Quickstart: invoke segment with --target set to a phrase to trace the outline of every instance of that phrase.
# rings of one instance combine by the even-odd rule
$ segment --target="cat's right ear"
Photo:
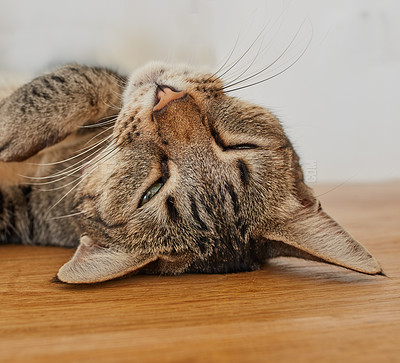
[[[110,247],[104,247],[99,245],[89,237],[85,235],[81,237],[79,246],[71,260],[62,266],[58,272],[57,277],[60,281],[73,284],[95,283],[105,281],[119,277],[138,270],[152,262],[158,259],[158,255],[150,254],[145,255],[136,253],[130,253]]]
[[[59,142],[75,131],[81,126],[93,123],[105,117],[116,115],[121,106],[124,78],[116,73],[104,68],[95,68],[73,64],[62,67],[53,72],[39,77],[18,89],[8,97],[0,101],[0,161],[6,162],[15,161],[23,161],[36,154],[43,149]]]

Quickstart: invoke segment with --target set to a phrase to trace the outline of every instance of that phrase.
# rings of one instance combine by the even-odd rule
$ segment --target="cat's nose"
[[[187,94],[184,92],[180,91],[176,91],[166,86],[157,86],[156,92],[156,96],[158,101],[158,103],[154,106],[153,111],[159,111],[163,109],[166,105],[172,101],[183,98]]]

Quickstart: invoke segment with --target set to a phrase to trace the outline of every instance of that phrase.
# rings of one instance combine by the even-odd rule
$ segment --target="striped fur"
[[[227,87],[217,76],[200,72],[185,66],[172,66],[156,63],[140,69],[128,79],[106,69],[68,65],[28,83],[0,102],[0,242],[68,246],[78,246],[75,256],[59,270],[58,279],[71,283],[85,283],[103,281],[137,271],[160,274],[176,274],[186,272],[225,273],[258,269],[269,257],[292,256],[328,262],[368,274],[382,274],[380,266],[366,250],[325,213],[309,187],[305,185],[298,157],[275,116],[265,109],[231,97],[223,90]],[[163,107],[156,107],[159,93],[167,88],[171,92],[181,92]]]

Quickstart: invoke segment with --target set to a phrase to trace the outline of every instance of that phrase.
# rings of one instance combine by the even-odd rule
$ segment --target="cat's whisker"
[[[113,125],[106,128],[105,129],[94,136],[84,144],[88,146],[86,146],[76,151],[79,153],[83,152],[88,149],[91,149],[93,145],[92,142],[93,141],[97,138],[106,133],[111,131],[114,127],[114,123]],[[102,143],[106,140],[107,140],[108,136],[96,142],[96,145],[100,145]],[[110,134],[109,136],[111,136]]]
[[[52,210],[58,205],[70,194],[88,177],[99,167],[102,165],[98,163],[97,163],[96,167],[95,167],[90,170],[88,170],[86,174],[82,175],[78,178],[75,180],[76,184],[75,186],[74,186],[66,193],[51,207],[49,209],[46,213],[47,217],[51,210]],[[119,145],[114,148],[108,155],[107,159],[103,161],[103,163],[109,159],[111,157],[115,155],[111,153],[114,152],[118,153],[120,150],[119,146],[122,146],[125,141]]]
[[[109,134],[104,136],[93,144],[92,143],[95,139],[103,134],[104,134],[111,131],[114,127],[114,125],[109,127],[108,127],[102,131],[97,134],[84,144],[87,145],[76,151],[77,155],[81,156],[86,153],[92,150],[108,141],[112,138],[112,133]]]
[[[69,174],[59,178],[59,179],[54,180],[45,182],[31,182],[30,185],[39,186],[43,186],[57,183],[73,175],[77,172],[75,171]],[[51,191],[61,189],[68,184],[61,186],[50,189],[44,189],[42,188],[39,190],[44,191]]]
[[[117,77],[117,76],[111,73],[108,73],[107,76],[112,79],[113,83],[114,82],[118,85],[126,86],[128,82],[127,81],[127,77],[123,76],[121,76]]]
[[[80,172],[86,168],[89,168],[93,166],[97,163],[102,160],[104,154],[108,152],[105,147],[105,149],[99,152],[99,154],[97,150],[90,155],[92,155],[96,154],[95,158],[100,158],[92,163],[90,162],[88,163],[84,163],[81,165],[79,165],[75,168],[66,172],[64,171],[59,173],[60,178],[59,179],[53,180],[47,182],[43,182],[31,183],[33,185],[38,185],[42,186],[45,185],[53,184],[65,179],[79,172]],[[75,181],[73,181],[66,184],[50,189],[42,189],[42,191],[52,191],[61,189],[73,183]],[[123,144],[116,146],[114,147],[116,148],[122,145]]]
[[[92,168],[97,167],[98,164],[105,162],[105,160],[104,160],[107,156],[112,154],[115,150],[119,150],[122,145],[126,142],[126,140],[117,145],[112,145],[110,144],[114,141],[116,141],[115,137],[113,140],[111,140],[109,145],[107,145],[111,148],[108,150],[107,151],[107,147],[102,150],[98,155],[94,161],[94,162],[89,165],[88,164],[88,169]]]
[[[102,160],[103,156],[104,155],[111,151],[107,151],[107,147],[104,148],[104,149],[100,151],[96,150],[89,156],[95,155],[93,160],[78,166],[72,170],[71,170],[63,177],[55,181],[53,181],[46,183],[42,183],[42,185],[44,184],[48,184],[63,180],[63,179],[83,170],[86,168],[90,168],[95,165]],[[112,139],[110,142],[114,141],[116,139]],[[61,187],[65,187],[67,185],[65,185]],[[115,146],[114,148],[118,147],[119,146]],[[62,173],[59,174],[62,175]],[[111,134],[110,137],[112,136]]]
[[[47,220],[56,220],[63,219],[75,216],[80,215],[84,213],[84,211],[80,211],[80,212],[73,213],[66,215],[59,216],[50,218]]]
[[[317,195],[315,197],[319,199],[320,197],[325,195],[337,189],[350,182],[353,178],[357,176],[357,173],[353,174],[353,175],[342,182],[338,184],[331,188],[327,191]]]
[[[32,180],[45,180],[59,178],[55,180],[51,180],[47,182],[42,181],[38,182],[32,182],[29,184],[36,185],[43,185],[55,183],[64,179],[69,176],[73,175],[73,174],[82,170],[87,166],[88,162],[85,161],[93,157],[93,156],[98,154],[99,150],[95,150],[84,158],[62,170],[56,173],[46,176],[38,177],[34,177],[19,175],[21,177]],[[106,142],[110,138],[107,138],[96,144],[97,147],[102,143]]]
[[[107,100],[103,98],[101,100],[105,106],[106,105],[109,109],[116,111],[118,114],[121,111],[122,107],[114,104],[109,100]]]
[[[265,29],[265,26],[261,32],[260,32],[256,38],[241,56],[235,61],[230,65],[229,65],[227,70],[225,70],[222,74],[218,75],[220,79],[221,78],[222,78],[229,72],[237,65],[239,64],[242,59],[246,56],[257,42],[262,35]]]
[[[284,72],[279,72],[279,71],[284,65],[289,64],[289,67],[285,68],[285,70],[289,69],[291,66],[295,64],[294,58],[296,61],[298,57],[291,57],[291,58],[283,62],[268,70],[268,73],[266,69],[262,74],[263,78],[262,79],[268,80]],[[247,84],[245,88],[249,87],[253,85],[257,84],[257,80],[261,74],[261,73],[255,76],[250,78],[253,78],[255,82]],[[238,84],[237,85],[241,83],[245,83],[241,81],[236,83]],[[233,90],[228,90],[225,92],[229,92]],[[273,77],[268,76],[270,73]],[[276,75],[275,72],[278,71]]]
[[[225,80],[225,86],[228,86],[238,80],[248,72],[256,62],[259,57],[260,59],[260,55],[266,53],[271,47],[274,41],[276,35],[279,33],[283,23],[283,18],[272,36],[269,38],[271,38],[268,43],[264,48],[263,45],[263,41],[260,42],[260,46],[258,51],[255,56],[251,62],[246,68],[245,70],[241,72],[238,76],[231,80]],[[276,22],[274,22],[271,27],[272,30]]]
[[[77,179],[73,182],[76,182],[76,185],[74,186],[66,193],[51,207],[50,207],[46,213],[45,218],[46,219],[51,211],[58,205],[70,194],[87,178],[83,178],[81,177]]]
[[[240,33],[237,38],[233,48],[229,55],[223,64],[211,75],[204,81],[207,82],[211,79],[217,76],[220,71],[222,71],[232,57],[235,51],[239,41],[239,39]]]
[[[91,151],[98,148],[101,145],[107,142],[112,138],[112,134],[109,135],[104,137],[100,140],[93,144],[91,144],[92,141],[103,134],[112,130],[114,126],[112,126],[107,128],[93,137],[88,141],[84,145],[89,144],[88,146],[84,147],[79,150],[77,150],[77,154],[72,158],[78,158]],[[82,161],[85,160],[98,151],[96,150],[88,156],[67,168],[66,169],[73,167]]]
[[[311,43],[312,38],[310,38],[309,42],[305,48],[297,58],[286,67],[282,70],[269,77],[263,79],[259,81],[254,82],[247,85],[242,86],[232,89],[224,90],[225,93],[233,92],[239,90],[254,86],[255,85],[263,83],[268,81],[276,77],[285,72],[296,64],[302,57],[308,49],[308,48]],[[237,82],[237,85],[241,83],[243,83],[243,81],[239,82]],[[257,75],[254,76],[250,78],[253,78]]]
[[[250,63],[244,62],[243,66],[237,67],[240,63],[240,61],[237,63],[235,67],[231,67],[232,68],[228,71],[230,72],[224,72],[227,73],[220,76],[219,77],[224,80],[225,85],[227,85],[238,80],[241,76],[245,75],[248,71],[254,64],[259,57],[261,53],[266,51],[267,47],[263,48],[263,44],[265,40],[260,40],[259,50],[257,52]],[[250,56],[250,52],[254,47],[256,45],[257,41],[255,41],[252,45],[247,51],[248,51],[248,56]],[[232,73],[232,70],[236,67],[237,68],[235,73]],[[242,60],[244,61],[246,57],[243,54],[243,58]],[[260,36],[262,35],[264,34],[260,34]],[[263,38],[264,39],[264,35]]]
[[[280,30],[284,21],[284,16],[288,9],[288,6],[282,10],[282,12],[278,18],[274,21],[269,20],[265,25],[256,38],[250,46],[245,52],[235,63],[239,63],[245,56],[253,47],[259,40],[262,35],[269,34],[270,30],[276,28],[277,22],[280,22],[270,41],[267,46],[261,51],[264,52],[268,48],[273,41],[276,35]],[[233,66],[223,73],[224,74],[219,75],[220,78],[224,77],[225,74],[230,72],[230,70],[234,68],[235,64]],[[252,63],[254,63],[260,52],[260,50],[256,56]],[[246,71],[241,73],[245,74],[251,67],[247,67]],[[264,41],[261,41],[260,48],[262,47]],[[240,77],[235,77],[234,81],[239,78]],[[217,75],[220,70],[216,72]],[[227,79],[226,81],[228,84],[229,82]]]
[[[110,115],[112,116],[108,116],[101,119],[95,124],[84,125],[80,126],[81,129],[94,128],[110,125],[110,124],[115,123],[116,120],[118,116],[116,115]]]
[[[103,101],[104,104],[110,109],[115,111],[119,113],[120,112],[122,108],[116,105],[111,104],[113,103]]]
[[[110,142],[108,146],[102,150],[100,152],[94,161],[94,162],[89,165],[88,166],[88,171],[95,169],[103,163],[107,161],[111,157],[115,155],[114,152],[117,151],[117,152],[121,150],[120,148],[128,141],[126,140],[123,141],[118,144],[112,144],[118,139],[114,138],[110,141]]]
[[[241,78],[244,75],[249,71],[256,61],[259,56],[261,52],[262,43],[260,44],[260,48],[259,50],[250,64],[246,67],[244,71],[240,71],[240,74],[233,79],[234,80],[228,81],[227,80],[226,85],[230,85],[229,84],[234,82]]]
[[[241,87],[238,87],[230,91],[229,88],[236,86],[254,78],[261,74],[265,73],[269,69],[279,61],[289,50],[292,46],[295,41],[298,37],[305,23],[306,19],[299,28],[294,36],[288,45],[280,55],[276,57],[274,61],[267,66],[245,78],[239,81],[228,84],[223,87],[224,90],[228,90],[229,92],[234,91],[252,86],[260,83],[265,82],[281,74],[290,68],[300,60],[300,59],[308,49],[310,44],[311,44],[313,32],[312,31],[312,25],[310,22],[311,28],[311,34],[309,39],[305,47],[298,57],[289,66],[285,68],[281,71],[270,77],[268,77],[260,81],[255,82],[249,85]]]
[[[99,141],[95,144],[91,146],[86,150],[78,154],[73,156],[66,159],[61,160],[56,162],[48,163],[29,163],[29,165],[40,166],[52,166],[62,164],[72,160],[78,158],[82,156],[88,152],[96,148],[103,143],[107,141],[108,141],[109,138],[112,138],[112,135],[110,135],[105,138]],[[73,165],[69,167],[73,167],[75,165]]]
[[[117,99],[119,100],[122,100],[123,98],[123,94],[112,89],[110,90],[116,97],[117,95]],[[122,85],[124,89],[126,86],[127,88],[127,83],[126,83]]]
[[[29,183],[32,185],[36,185],[40,186],[58,183],[59,182],[83,170],[84,170],[87,165],[87,162],[86,164],[80,165],[73,169],[69,171],[64,173],[60,173],[59,178],[54,180],[47,181],[33,182]],[[52,190],[56,190],[62,188],[63,186],[51,189]],[[41,189],[45,191],[51,191],[46,189]]]

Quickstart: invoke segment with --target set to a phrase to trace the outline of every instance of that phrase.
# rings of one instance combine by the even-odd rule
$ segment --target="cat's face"
[[[326,218],[309,188],[305,186],[298,158],[277,119],[267,110],[225,95],[223,82],[215,76],[182,66],[175,67],[162,64],[151,64],[133,74],[124,92],[123,105],[113,130],[113,141],[107,149],[88,165],[84,172],[85,182],[81,184],[76,201],[78,210],[82,213],[79,222],[84,235],[75,257],[59,271],[59,279],[69,282],[93,282],[105,280],[138,270],[157,273],[204,272],[227,272],[249,270],[259,267],[267,257],[288,253],[284,248],[272,248],[274,241],[282,242],[308,255],[346,266],[339,257],[329,256],[308,241],[309,245],[301,247],[301,240],[311,234],[323,234],[321,228],[337,228],[333,221]],[[306,223],[310,224],[310,231],[303,231]],[[340,235],[341,230],[332,231],[332,235]]]

